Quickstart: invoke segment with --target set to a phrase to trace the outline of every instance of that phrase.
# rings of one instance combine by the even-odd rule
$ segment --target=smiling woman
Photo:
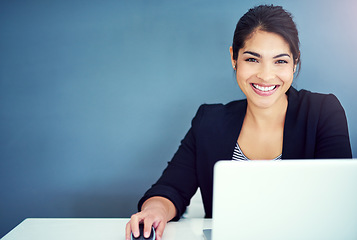
[[[248,108],[238,140],[239,147],[247,158],[252,159],[274,159],[281,155],[283,147],[283,135],[285,114],[288,105],[288,101],[286,93],[291,86],[293,79],[295,64],[289,45],[280,35],[259,30],[256,30],[239,51],[237,59],[233,59],[233,48],[230,49],[234,69],[237,69],[236,74],[237,81],[239,86],[247,98]]]
[[[290,50],[288,43],[280,36],[276,34],[266,32],[259,30],[254,33],[245,43],[244,47],[240,49],[237,60],[233,60],[233,51],[231,46],[232,63],[235,68],[240,70],[236,73],[237,81],[239,86],[247,97],[249,104],[267,108],[276,106],[275,104],[282,104],[285,108],[287,99],[285,94],[292,84],[295,65]]]
[[[191,128],[182,141],[178,150],[160,178],[145,194],[139,203],[139,212],[133,215],[126,228],[126,237],[130,240],[130,232],[137,238],[139,234],[139,223],[144,223],[144,236],[149,234],[152,225],[156,230],[157,239],[161,239],[167,221],[177,220],[181,217],[195,192],[200,188],[207,218],[212,216],[213,165],[219,160],[228,159],[241,161],[328,158],[351,158],[352,156],[345,112],[335,96],[315,93],[304,90],[298,91],[291,86],[295,75],[301,68],[298,32],[290,14],[281,7],[262,5],[251,9],[240,19],[236,27],[232,46],[230,50],[232,66],[236,73],[236,80],[246,99],[225,104],[202,105],[193,120]]]

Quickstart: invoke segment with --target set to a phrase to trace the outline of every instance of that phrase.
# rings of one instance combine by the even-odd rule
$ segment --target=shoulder
[[[235,113],[246,110],[247,103],[246,99],[242,99],[244,100],[239,100],[230,102],[226,104],[202,104],[199,108],[197,113],[200,114],[210,114],[210,115],[230,113]]]
[[[337,98],[334,94],[326,94],[309,91],[304,89],[298,90],[297,90],[294,88],[290,88],[287,94],[291,100],[305,103],[309,103],[316,104],[321,103],[326,101],[329,102],[339,102]]]
[[[336,96],[332,94],[327,94],[312,92],[304,89],[300,90],[297,90],[291,87],[287,93],[290,107],[298,111],[312,111],[316,113],[320,113],[325,110],[330,111],[339,110],[343,110],[342,106]]]
[[[286,120],[289,124],[289,126],[304,126],[310,130],[315,129],[318,131],[322,129],[328,129],[332,130],[336,126],[347,126],[347,121],[346,117],[345,112],[341,104],[335,95],[331,94],[314,93],[310,91],[304,90],[300,90],[298,91],[291,87],[288,92],[288,98],[289,103],[288,107]]]
[[[218,126],[223,126],[228,127],[233,124],[241,122],[245,115],[246,111],[247,103],[246,99],[242,99],[244,100],[233,101],[226,104],[202,104],[199,108],[192,122],[192,126],[201,126],[205,128],[208,127],[208,128]]]
[[[288,107],[285,121],[284,132],[284,158],[323,158],[346,157],[351,157],[347,121],[344,110],[337,97],[332,94],[315,93],[307,90],[297,90],[291,87],[287,93],[288,97]]]

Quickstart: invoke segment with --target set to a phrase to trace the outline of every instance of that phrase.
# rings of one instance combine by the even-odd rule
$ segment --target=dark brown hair
[[[285,10],[281,6],[265,5],[259,5],[259,6],[252,8],[246,13],[241,17],[236,26],[234,34],[232,48],[233,46],[233,59],[237,61],[239,49],[243,48],[246,40],[250,37],[253,32],[257,30],[260,30],[277,34],[284,38],[287,43],[289,44],[291,53],[293,54],[294,62],[297,66],[297,73],[299,73],[301,67],[300,54],[299,46],[300,46],[297,27],[292,18],[293,18],[291,14]]]

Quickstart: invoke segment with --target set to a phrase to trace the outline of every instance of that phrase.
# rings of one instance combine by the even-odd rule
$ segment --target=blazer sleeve
[[[352,154],[345,111],[338,100],[334,95],[330,94],[324,98],[320,111],[318,124],[317,129],[316,143],[315,154],[315,158],[352,158]]]
[[[176,217],[172,220],[179,220],[179,219],[185,211],[190,202],[190,200],[197,190],[198,186],[196,171],[196,131],[199,126],[204,110],[204,104],[198,110],[195,117],[193,119],[189,130],[182,141],[177,151],[170,162],[168,164],[162,175],[159,179],[144,195],[140,200],[138,204],[138,210],[141,211],[141,208],[144,202],[151,197],[155,196],[159,196],[167,198],[175,205],[177,213]]]

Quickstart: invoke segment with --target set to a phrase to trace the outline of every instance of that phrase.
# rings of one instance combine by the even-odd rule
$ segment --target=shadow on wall
[[[79,217],[88,218],[86,217],[104,218],[108,218],[129,217],[137,211],[136,202],[133,205],[133,199],[138,199],[142,196],[136,196],[134,197],[130,195],[125,196],[121,195],[120,197],[115,195],[105,195],[90,194],[86,195],[82,195],[76,198],[73,207],[72,212],[74,216]]]

